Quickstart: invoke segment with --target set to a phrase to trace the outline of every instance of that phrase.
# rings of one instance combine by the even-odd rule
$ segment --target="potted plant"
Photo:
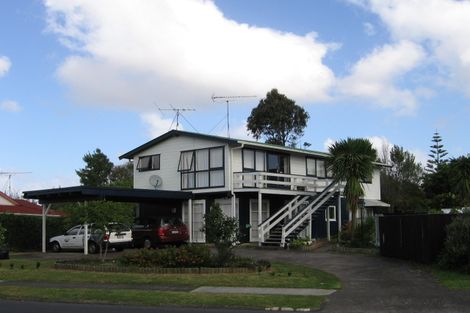
[[[0,223],[0,259],[9,259],[9,250],[6,244],[6,240],[5,233],[6,235],[6,230]]]

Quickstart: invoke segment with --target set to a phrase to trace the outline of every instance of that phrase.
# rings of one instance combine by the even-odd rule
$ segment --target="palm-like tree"
[[[340,140],[333,144],[329,149],[330,157],[328,161],[328,167],[332,173],[334,181],[339,182],[345,182],[344,193],[348,207],[352,214],[352,231],[356,224],[356,213],[360,199],[364,194],[363,182],[371,180],[374,167],[374,163],[377,159],[377,153],[368,139],[357,139],[349,138],[346,140]]]

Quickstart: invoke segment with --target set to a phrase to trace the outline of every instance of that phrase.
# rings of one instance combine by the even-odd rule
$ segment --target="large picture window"
[[[159,170],[160,168],[160,154],[155,154],[157,155],[151,155],[139,157],[138,163],[137,165],[137,169],[139,172],[146,171],[155,170]]]
[[[181,152],[178,169],[181,173],[181,189],[195,189],[199,188],[224,187],[224,147],[213,148],[201,149]]]

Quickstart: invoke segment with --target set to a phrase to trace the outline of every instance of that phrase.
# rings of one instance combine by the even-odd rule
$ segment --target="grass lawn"
[[[270,272],[254,273],[220,274],[173,274],[105,273],[58,270],[53,269],[54,260],[42,260],[39,269],[36,269],[36,260],[13,259],[0,261],[0,279],[7,281],[36,281],[58,283],[133,284],[175,285],[196,287],[201,286],[274,287],[337,289],[341,287],[340,282],[335,276],[316,269],[283,263],[273,263]],[[0,298],[15,299],[25,299],[53,301],[134,304],[145,305],[176,305],[204,307],[220,307],[261,308],[279,306],[318,308],[325,299],[324,297],[300,296],[212,294],[195,294],[187,292],[110,289],[77,289],[41,288],[10,286],[1,286],[0,291]],[[14,264],[12,269],[9,264]]]
[[[459,272],[441,270],[437,268],[433,268],[433,272],[438,279],[440,283],[447,287],[451,289],[470,290],[470,274],[459,273]]]

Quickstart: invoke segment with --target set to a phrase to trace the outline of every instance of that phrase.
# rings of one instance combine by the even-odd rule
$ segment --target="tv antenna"
[[[172,105],[170,103],[171,108],[168,108],[164,109],[158,108],[160,112],[167,111],[172,111],[176,112],[171,124],[170,129],[175,121],[176,119],[176,130],[178,130],[179,125],[179,121],[180,115],[197,133],[197,131],[193,125],[186,119],[182,113],[183,112],[192,111],[196,111],[195,109],[189,108],[176,108]]]
[[[24,174],[29,174],[33,172],[4,172],[0,171],[0,175],[3,175],[8,176],[7,181],[7,187],[5,190],[10,197],[12,195],[11,184],[11,179],[13,175]]]
[[[216,96],[214,93],[211,98],[213,102],[215,102],[220,99],[221,100],[226,102],[226,110],[227,130],[227,137],[230,138],[230,125],[229,106],[229,102],[232,102],[242,98],[255,98],[258,96],[252,95],[226,96]]]

